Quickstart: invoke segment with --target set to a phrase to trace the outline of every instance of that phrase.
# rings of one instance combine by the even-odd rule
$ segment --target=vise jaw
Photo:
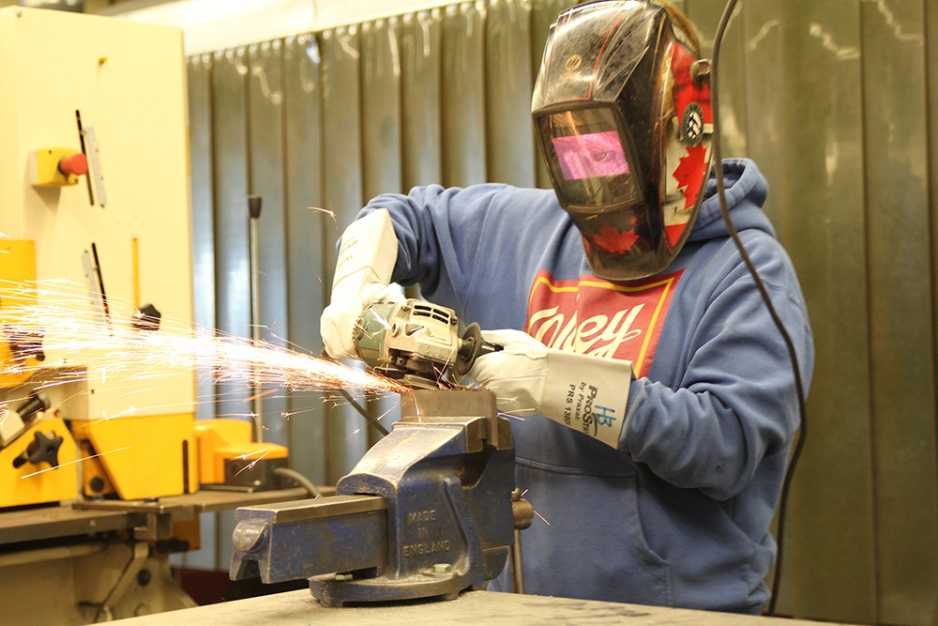
[[[425,598],[455,599],[462,590],[477,588],[500,573],[515,539],[511,497],[514,486],[514,452],[509,421],[497,415],[494,394],[481,390],[416,390],[401,395],[401,417],[390,434],[368,451],[355,468],[338,482],[335,496],[270,505],[238,508],[235,515],[236,523],[230,577],[235,580],[259,576],[265,583],[308,578],[312,594],[326,607]]]

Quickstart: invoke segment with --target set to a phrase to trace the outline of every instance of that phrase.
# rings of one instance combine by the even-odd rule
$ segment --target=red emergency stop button
[[[58,168],[63,174],[79,176],[86,174],[88,170],[88,163],[85,154],[81,153],[76,153],[64,158],[59,161]]]

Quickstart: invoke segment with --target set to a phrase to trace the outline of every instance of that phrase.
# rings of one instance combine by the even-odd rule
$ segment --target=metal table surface
[[[208,626],[212,625],[237,626],[311,626],[321,624],[332,626],[437,626],[441,624],[473,626],[480,624],[490,626],[547,623],[552,625],[601,626],[624,624],[631,626],[658,626],[676,624],[700,626],[768,626],[772,624],[791,626],[818,624],[808,621],[787,619],[782,623],[776,618],[622,604],[481,591],[464,593],[456,600],[392,606],[341,608],[322,608],[306,589],[290,592],[122,620],[122,626]]]
[[[146,523],[146,514],[120,511],[79,511],[68,505],[63,505],[5,512],[0,512],[0,546],[38,540],[111,531],[135,527]]]
[[[96,533],[137,527],[147,524],[148,516],[165,514],[189,517],[196,513],[211,512],[258,504],[308,498],[308,492],[300,487],[270,491],[243,492],[202,490],[194,494],[166,497],[153,501],[124,501],[110,500],[92,501],[0,512],[0,546],[31,541]]]

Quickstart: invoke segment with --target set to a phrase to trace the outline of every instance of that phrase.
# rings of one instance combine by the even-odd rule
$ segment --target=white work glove
[[[358,358],[353,337],[356,324],[365,308],[375,303],[400,301],[404,299],[402,294],[389,286],[398,253],[398,241],[387,209],[380,209],[352,223],[343,233],[331,293],[331,303],[325,309],[321,317],[321,334],[326,352],[334,358]]]
[[[548,348],[525,332],[514,330],[481,331],[483,340],[504,349],[478,357],[467,375],[483,387],[495,393],[499,410],[521,417],[533,413],[539,413],[553,420],[596,438],[612,447],[617,447],[625,416],[629,386],[633,378],[632,362],[598,357]]]

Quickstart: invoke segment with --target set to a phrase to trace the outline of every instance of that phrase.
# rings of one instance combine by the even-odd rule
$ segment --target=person
[[[511,417],[516,450],[516,482],[540,517],[522,536],[526,592],[538,594],[757,614],[770,595],[764,578],[773,563],[776,546],[769,529],[800,418],[792,364],[786,346],[722,220],[710,163],[712,122],[707,71],[692,24],[666,2],[602,0],[563,11],[551,28],[531,107],[553,190],[523,189],[498,183],[448,189],[434,184],[372,199],[343,234],[331,300],[322,317],[322,335],[329,355],[354,358],[353,328],[364,306],[401,297],[388,284],[419,284],[423,297],[454,309],[461,319],[480,323],[484,339],[504,349],[478,357],[468,376],[497,395],[499,408]],[[812,338],[804,299],[792,265],[761,208],[767,197],[767,182],[750,159],[728,159],[722,164],[730,215],[795,348],[803,380],[809,381],[813,363]],[[489,588],[511,590],[505,572]]]

